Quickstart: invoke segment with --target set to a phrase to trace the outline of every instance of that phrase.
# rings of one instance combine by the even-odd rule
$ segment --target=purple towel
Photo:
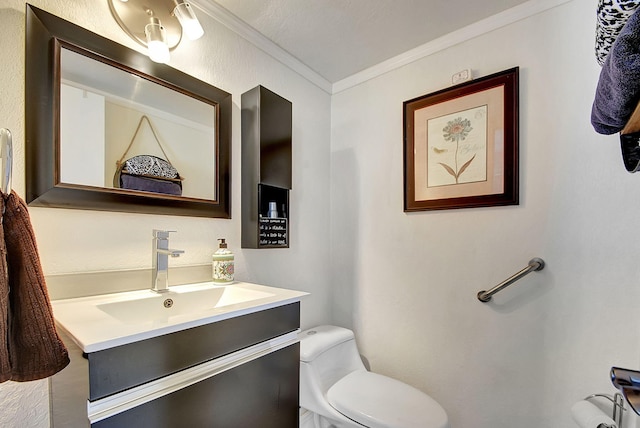
[[[622,29],[605,60],[601,71],[591,112],[591,122],[596,132],[603,134],[613,134],[622,130],[629,119],[640,99],[640,9],[637,9],[631,16]]]

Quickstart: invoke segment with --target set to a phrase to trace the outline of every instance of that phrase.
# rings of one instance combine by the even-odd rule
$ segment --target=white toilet
[[[319,326],[300,333],[300,407],[312,413],[310,426],[317,428],[350,428],[357,427],[380,428],[449,428],[448,418],[443,408],[433,399],[419,390],[394,379],[367,371],[360,357],[352,330],[334,326]]]

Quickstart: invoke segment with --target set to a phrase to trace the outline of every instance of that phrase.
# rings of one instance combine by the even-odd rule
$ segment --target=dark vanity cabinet
[[[242,248],[289,248],[290,215],[289,208],[289,192],[292,186],[292,103],[262,86],[257,86],[242,95],[242,213]]]
[[[71,365],[51,378],[52,427],[126,428],[131,427],[168,428],[237,427],[293,428],[299,425],[299,343],[296,336],[299,326],[300,302],[277,307],[86,354],[65,337],[71,356]]]

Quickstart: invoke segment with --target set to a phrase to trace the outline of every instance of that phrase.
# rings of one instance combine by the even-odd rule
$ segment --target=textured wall
[[[2,80],[0,87],[0,127],[10,128],[15,139],[19,141],[23,130],[15,125],[23,123],[23,110],[21,101],[24,86],[23,55],[23,37],[16,36],[24,33],[24,15],[22,2],[14,2],[10,1],[0,6],[0,51],[5,59],[12,58],[8,61],[3,60],[0,65]],[[49,426],[48,384],[46,380],[24,383],[7,382],[0,385],[0,426],[8,428],[43,428]],[[14,153],[16,158],[15,165],[17,169],[24,171],[23,149],[18,143]],[[19,186],[24,189],[24,180],[18,178]]]
[[[503,428],[574,427],[570,410],[573,403],[594,392],[614,392],[607,375],[612,364],[637,368],[640,354],[639,334],[640,268],[636,258],[640,232],[636,226],[640,203],[640,177],[627,173],[622,165],[618,137],[596,135],[588,121],[599,70],[594,54],[595,1],[576,0],[444,50],[332,97],[332,257],[337,268],[333,279],[336,317],[341,324],[354,326],[362,349],[373,369],[402,379],[433,395],[449,412],[453,428]],[[520,134],[521,198],[519,206],[412,213],[403,213],[402,102],[448,86],[452,74],[470,67],[478,77],[516,66],[520,66]],[[492,287],[524,267],[533,256],[543,257],[548,265],[495,296],[492,304],[479,303],[476,292]],[[631,412],[625,412],[630,424],[634,418]]]
[[[150,243],[152,228],[178,230],[172,238],[172,246],[187,251],[181,258],[170,261],[174,267],[209,264],[219,236],[225,238],[236,255],[236,279],[307,291],[313,294],[302,303],[302,324],[307,327],[329,321],[328,273],[329,181],[330,95],[203,13],[198,14],[207,35],[196,42],[185,43],[172,54],[171,66],[212,84],[233,94],[232,162],[232,220],[226,220],[41,208],[30,209],[45,275],[129,269],[147,269],[151,267]],[[259,83],[291,101],[293,105],[293,189],[290,195],[291,233],[290,248],[274,250],[240,250],[240,95]],[[14,136],[14,173],[13,188],[24,196],[24,1],[3,0],[0,6],[0,77],[0,127],[10,128]],[[140,48],[125,35],[112,18],[106,1],[86,0],[31,0],[31,4],[134,49]],[[0,385],[0,395],[3,399],[0,414],[0,427],[23,428],[25,420],[44,421],[48,418],[46,398],[46,383]],[[17,404],[10,413],[6,407],[5,401]],[[31,418],[31,412],[39,412],[39,418]],[[46,422],[36,422],[39,427],[46,426]]]
[[[23,383],[8,382],[0,385],[0,401],[1,405],[0,418],[0,425],[4,428],[43,428],[49,426],[49,414],[48,383],[47,379],[33,382]]]

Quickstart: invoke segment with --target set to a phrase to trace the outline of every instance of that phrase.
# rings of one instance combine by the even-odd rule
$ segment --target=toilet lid
[[[327,393],[328,400],[332,407],[347,417],[367,427],[374,428],[449,428],[448,419],[443,408],[433,399],[419,390],[392,378],[363,370],[359,370],[349,374],[334,384]]]

